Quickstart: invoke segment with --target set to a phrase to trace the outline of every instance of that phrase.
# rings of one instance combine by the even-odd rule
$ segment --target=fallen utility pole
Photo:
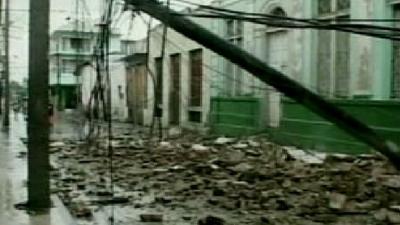
[[[5,11],[4,32],[4,46],[5,50],[4,67],[4,107],[3,126],[4,128],[8,128],[10,123],[9,115],[10,111],[10,81],[9,60],[9,41],[10,19],[10,0],[6,0],[5,3]]]
[[[2,115],[3,111],[3,71],[0,71],[0,115]],[[0,0],[0,27],[4,26],[3,25],[2,17],[3,7],[3,0]],[[0,68],[4,69],[4,62],[2,58],[0,60],[0,64],[1,64]],[[3,52],[0,49],[0,57],[1,57]]]
[[[49,172],[50,168],[49,159],[49,122],[48,107],[49,103],[48,90],[49,60],[48,62],[49,42],[49,0],[30,0],[30,20],[29,51],[29,74],[28,91],[29,95],[28,104],[28,202],[27,206],[31,209],[46,209],[50,208],[50,191]]]
[[[366,125],[346,112],[325,100],[323,98],[304,87],[299,83],[289,78],[289,77],[267,65],[259,59],[246,51],[230,43],[194,22],[181,16],[176,16],[177,12],[168,8],[155,0],[126,0],[127,3],[133,5],[137,10],[142,11],[159,20],[164,23],[168,23],[170,27],[190,39],[195,41],[243,68],[265,83],[270,85],[322,117],[333,123],[354,137],[370,146],[387,157],[399,170],[400,168],[400,153],[398,147],[393,143],[384,139]]]

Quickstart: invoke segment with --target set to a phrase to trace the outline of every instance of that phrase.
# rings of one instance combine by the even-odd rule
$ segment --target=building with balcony
[[[50,43],[50,68],[49,83],[51,91],[52,101],[55,104],[59,110],[76,108],[81,99],[80,94],[80,88],[81,78],[79,77],[78,68],[92,61],[93,57],[94,47],[96,43],[99,28],[92,23],[85,21],[80,21],[74,20],[69,22],[57,29],[51,34]],[[120,36],[116,31],[111,36],[111,52],[120,52],[121,45],[120,40]]]

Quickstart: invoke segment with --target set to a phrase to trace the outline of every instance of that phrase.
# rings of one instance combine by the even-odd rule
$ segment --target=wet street
[[[231,138],[200,134],[187,131],[169,130],[161,142],[156,137],[150,138],[146,131],[128,124],[114,124],[115,129],[111,143],[106,134],[100,135],[89,145],[84,142],[64,138],[54,143],[51,150],[55,168],[53,175],[54,189],[74,216],[78,217],[79,224],[109,224],[110,215],[114,213],[115,225],[139,225],[152,224],[175,225],[235,225],[239,224],[292,225],[377,225],[400,224],[400,174],[381,155],[347,155],[318,153],[299,149],[293,146],[280,146],[270,142],[266,135]],[[109,144],[113,147],[113,173],[109,167],[110,163]],[[110,185],[111,173],[114,181],[114,191]]]
[[[27,174],[26,147],[20,138],[26,138],[26,123],[22,114],[11,115],[11,126],[8,132],[1,131],[0,134],[0,225],[74,225],[72,218],[58,198],[54,196],[52,199],[54,207],[47,213],[35,214],[30,215],[25,211],[16,210],[14,206],[15,204],[23,202],[27,200],[27,193],[26,186]]]
[[[102,225],[111,224],[110,219],[114,214],[114,225],[141,225],[152,224],[175,225],[234,225],[239,224],[292,225],[355,225],[373,225],[400,224],[400,174],[380,155],[365,155],[357,156],[309,152],[289,146],[280,146],[269,142],[266,136],[232,138],[201,135],[187,131],[168,131],[169,136],[160,142],[157,138],[149,138],[148,132],[129,124],[115,123],[112,141],[108,141],[106,133],[102,133],[90,144],[82,140],[84,127],[81,119],[73,112],[56,117],[56,123],[52,130],[51,142],[52,186],[54,209],[42,215],[31,215],[14,209],[14,204],[26,201],[26,148],[19,138],[26,137],[25,122],[21,116],[15,118],[9,133],[1,133],[0,170],[0,225]],[[113,173],[110,169],[109,143],[113,148]]]

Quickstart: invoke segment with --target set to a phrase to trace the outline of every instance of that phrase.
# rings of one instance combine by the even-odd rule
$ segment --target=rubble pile
[[[334,154],[318,154],[297,149],[293,147],[282,147],[269,142],[264,137],[250,137],[243,139],[219,138],[187,134],[182,137],[160,142],[149,140],[136,135],[119,135],[110,144],[104,138],[91,146],[86,146],[74,141],[53,144],[53,175],[54,189],[77,217],[90,218],[93,210],[102,205],[118,204],[136,210],[158,209],[156,214],[142,214],[135,219],[144,222],[155,222],[168,221],[170,211],[177,210],[180,215],[178,219],[183,224],[300,224],[341,224],[369,224],[373,225],[388,224],[400,224],[400,174],[384,159],[377,155],[367,155],[353,156]],[[113,178],[116,188],[115,194],[111,193],[108,188],[110,183],[108,144],[113,146]]]

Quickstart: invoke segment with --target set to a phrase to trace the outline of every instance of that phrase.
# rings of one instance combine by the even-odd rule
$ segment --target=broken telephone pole
[[[0,65],[0,67],[2,70],[0,72],[0,115],[2,115],[3,111],[3,76],[4,62],[2,58],[0,60],[1,67]],[[3,0],[0,0],[0,27],[3,27],[3,21],[2,19],[3,15]],[[0,50],[0,56],[1,58],[4,51]]]
[[[322,117],[335,124],[340,128],[359,140],[367,144],[384,155],[398,168],[400,168],[400,153],[398,147],[393,143],[386,140],[380,136],[374,131],[354,117],[325,100],[323,98],[304,87],[299,83],[289,78],[289,77],[267,65],[259,59],[246,51],[230,43],[199,25],[186,18],[179,16],[177,12],[172,10],[155,0],[126,0],[127,3],[133,5],[137,10],[142,11],[159,20],[164,23],[168,23],[170,27],[188,38],[197,42],[207,48],[231,61],[255,76],[265,83],[270,85]]]
[[[49,122],[48,107],[49,103],[48,90],[49,63],[48,59],[49,43],[49,0],[30,0],[30,15],[29,56],[29,74],[28,91],[29,95],[28,104],[28,207],[32,209],[45,209],[50,208],[50,193],[49,172],[50,168],[49,161]]]
[[[9,60],[9,41],[10,19],[10,0],[6,0],[5,3],[5,10],[4,17],[5,15],[4,28],[4,47],[5,49],[4,66],[4,108],[3,123],[3,127],[8,129],[10,121],[9,119],[10,107],[10,81]]]

